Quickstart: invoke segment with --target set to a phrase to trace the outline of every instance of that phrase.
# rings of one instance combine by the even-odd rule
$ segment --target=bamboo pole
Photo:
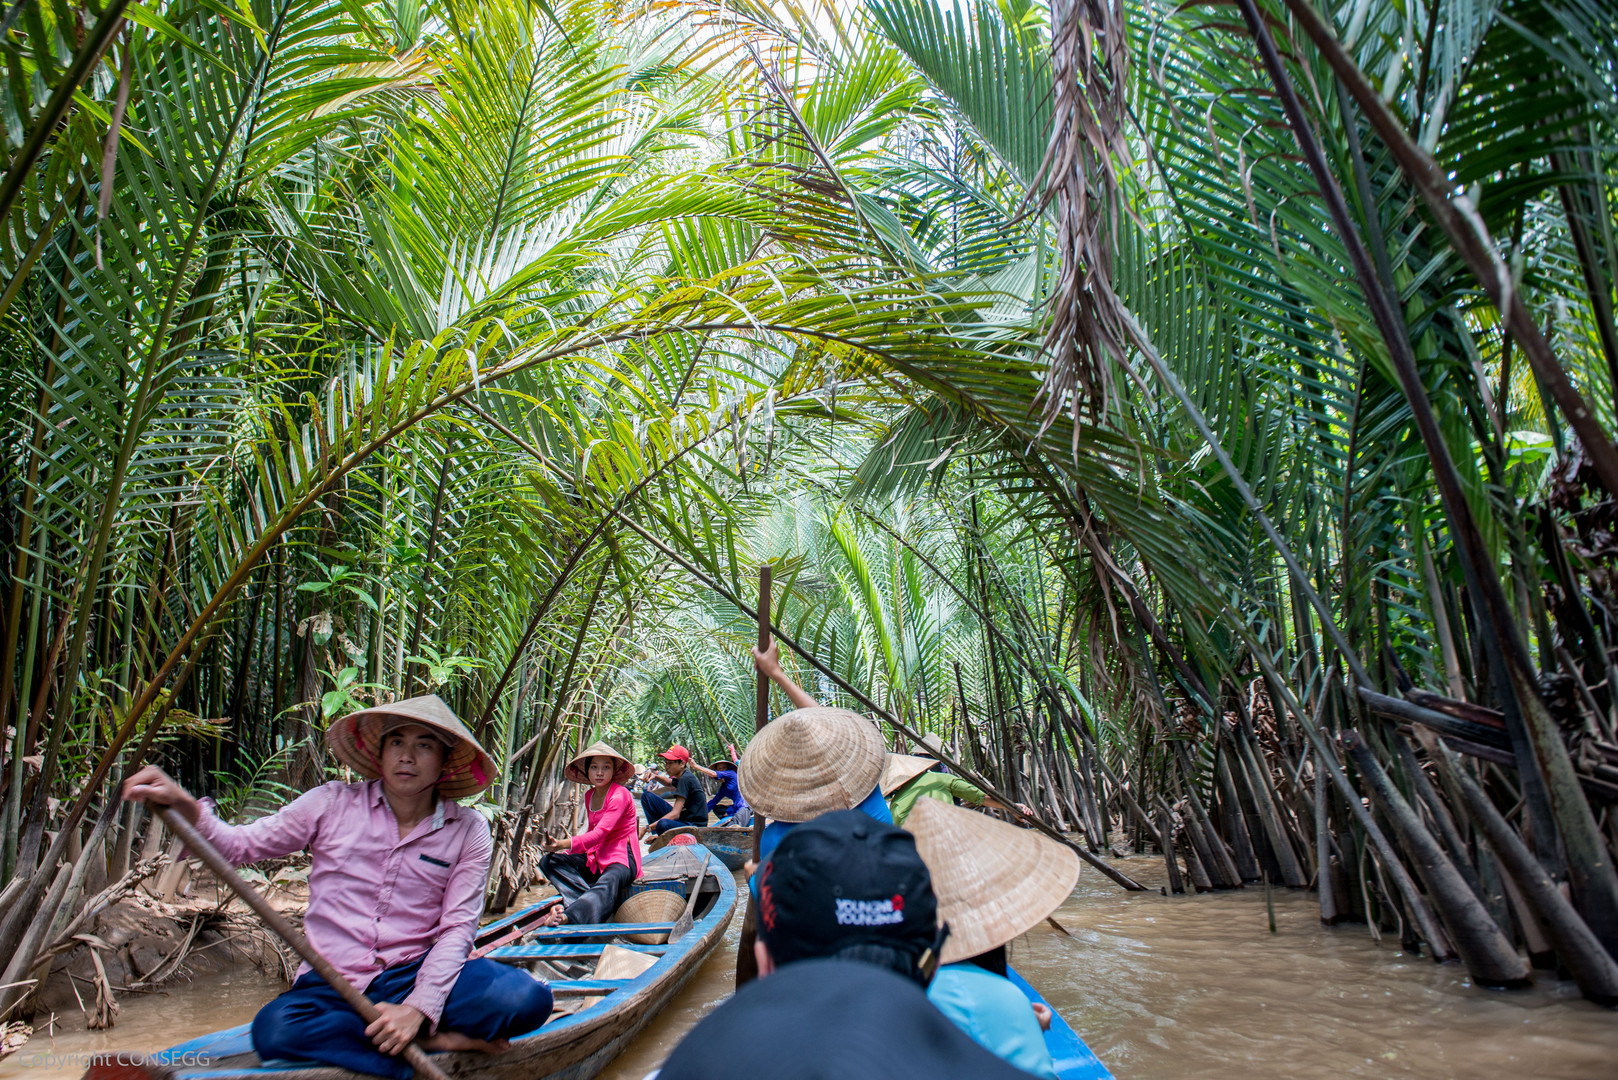
[[[369,1025],[380,1017],[376,1006],[335,969],[268,901],[242,879],[218,850],[188,821],[172,807],[155,807],[158,815],[191,852],[209,868],[217,878],[252,908],[268,928],[295,950]],[[422,1047],[412,1041],[400,1053],[420,1076],[435,1080],[448,1080],[447,1076],[427,1055]]]
[[[738,988],[757,977],[757,965],[753,947],[757,929],[754,905],[750,896],[744,915],[737,952],[735,982]],[[771,639],[772,585],[772,568],[768,563],[759,566],[759,586],[756,612],[758,649],[761,653],[769,648]],[[755,734],[763,730],[769,719],[770,679],[762,672],[757,672],[755,688]],[[751,828],[751,861],[756,866],[760,860],[764,817],[755,812]]]

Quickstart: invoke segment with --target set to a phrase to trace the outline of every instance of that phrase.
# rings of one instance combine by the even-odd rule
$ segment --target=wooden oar
[[[709,852],[704,858],[698,874],[692,883],[683,913],[673,925],[667,940],[671,943],[678,940],[694,926],[694,908],[703,883],[705,881],[712,856]]]
[[[228,862],[196,828],[171,806],[155,807],[159,816],[192,853],[203,861],[215,876],[252,908],[266,926],[290,946],[369,1024],[379,1018],[377,1007],[346,979],[262,896],[242,879]],[[413,1042],[404,1047],[402,1055],[416,1071],[417,1076],[437,1080],[449,1080],[448,1076],[429,1058],[423,1048]]]
[[[753,947],[756,936],[756,924],[750,889],[738,946],[735,983],[738,988],[757,977],[757,965]],[[756,609],[758,625],[758,649],[762,652],[768,648],[771,640],[771,566],[760,565],[758,605]],[[768,720],[770,681],[762,671],[756,676],[755,715],[755,734],[763,729]],[[764,815],[754,811],[751,838],[752,862],[755,868],[760,859]]]

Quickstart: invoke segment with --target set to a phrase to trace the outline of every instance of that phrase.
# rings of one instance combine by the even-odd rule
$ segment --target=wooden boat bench
[[[487,953],[487,958],[510,963],[518,963],[536,960],[587,959],[599,957],[607,944],[560,943],[505,946]],[[660,956],[668,952],[670,945],[617,944],[612,947]]]
[[[671,922],[656,923],[621,923],[575,924],[541,929],[526,935],[538,940],[554,940],[561,941],[596,936],[670,932],[675,924]]]

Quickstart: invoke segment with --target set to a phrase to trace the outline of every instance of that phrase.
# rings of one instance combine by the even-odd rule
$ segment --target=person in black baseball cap
[[[794,961],[817,958],[855,959],[885,967],[925,985],[941,952],[942,938],[936,919],[937,905],[929,873],[909,833],[853,810],[830,813],[797,827],[785,837],[759,872],[758,934],[754,947],[760,976]]]
[[[757,955],[759,978],[745,985],[689,1032],[655,1076],[660,1080],[880,1080],[910,1076],[939,1080],[1008,1080],[1028,1077],[967,1037],[927,1000],[924,990],[946,935],[938,925],[930,876],[909,834],[855,810],[830,813],[795,827],[760,870]]]

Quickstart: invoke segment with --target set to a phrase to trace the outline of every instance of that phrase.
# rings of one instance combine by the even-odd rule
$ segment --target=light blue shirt
[[[928,999],[961,1030],[980,1045],[1017,1068],[1047,1080],[1059,1080],[1052,1059],[1029,999],[1009,980],[969,963],[955,963],[940,967],[927,991]]]

